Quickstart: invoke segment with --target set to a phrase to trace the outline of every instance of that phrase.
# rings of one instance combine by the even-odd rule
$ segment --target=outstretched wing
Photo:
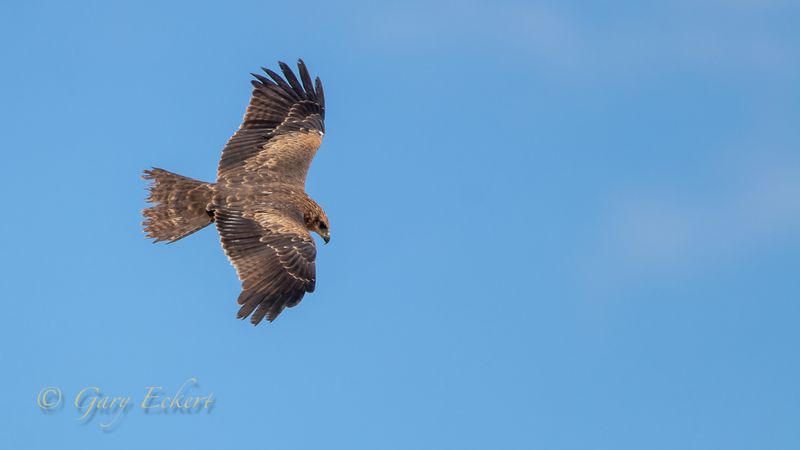
[[[241,307],[236,317],[244,318],[252,314],[251,322],[255,325],[261,322],[265,316],[271,322],[287,307],[298,305],[306,292],[313,292],[315,285],[315,266],[316,248],[313,240],[303,225],[301,213],[273,210],[253,213],[240,211],[216,210],[215,221],[220,234],[224,251],[236,269],[243,289],[237,301]]]
[[[255,74],[252,82],[254,89],[240,129],[233,135],[223,150],[218,169],[218,179],[236,183],[251,180],[275,181],[303,186],[311,162],[322,140],[325,113],[324,94],[319,77],[313,83],[304,62],[299,59],[298,64],[300,81],[285,62],[278,63],[286,79],[268,69],[262,68],[270,78]]]

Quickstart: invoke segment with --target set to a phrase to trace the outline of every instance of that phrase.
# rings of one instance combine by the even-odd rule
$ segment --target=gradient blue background
[[[0,9],[0,125],[3,153],[2,288],[3,304],[0,433],[3,448],[382,449],[797,449],[800,445],[800,275],[800,6],[792,1],[679,0],[668,2],[325,2],[130,2],[5,2]],[[272,324],[255,327],[234,319],[239,284],[211,227],[170,247],[146,242],[139,226],[145,191],[140,171],[152,165],[212,181],[220,150],[240,122],[250,91],[248,72],[303,57],[326,85],[328,134],[311,170],[307,191],[325,207],[332,222],[333,241],[319,250],[317,291]],[[188,377],[198,377],[201,393],[214,392],[218,402],[210,414],[147,415],[134,408],[111,433],[79,421],[71,399],[85,385],[140,401],[148,384],[174,390]],[[47,415],[35,407],[38,390],[59,385],[68,405]]]

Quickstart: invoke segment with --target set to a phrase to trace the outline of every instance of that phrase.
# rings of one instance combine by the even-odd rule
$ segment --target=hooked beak
[[[326,234],[322,236],[322,237],[326,245],[330,240],[330,234]]]

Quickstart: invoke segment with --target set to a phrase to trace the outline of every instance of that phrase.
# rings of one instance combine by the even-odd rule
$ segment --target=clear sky
[[[0,8],[0,126],[3,156],[2,289],[0,440],[7,449],[81,448],[302,449],[800,449],[800,125],[800,7],[796,1],[678,0],[667,2],[215,2],[5,2]],[[332,242],[319,248],[317,291],[273,323],[256,327],[235,319],[239,284],[212,227],[169,246],[148,243],[139,227],[146,189],[140,171],[153,165],[212,182],[221,148],[239,124],[250,92],[249,72],[302,57],[325,84],[328,134],[311,170],[307,190],[326,210],[332,225]],[[214,394],[213,407],[192,414],[140,409],[147,386],[161,386],[168,395],[193,377],[192,395]],[[74,397],[87,386],[111,397],[132,397],[132,406],[107,430],[112,413],[81,421]],[[62,406],[46,413],[36,404],[43,387],[62,391]]]

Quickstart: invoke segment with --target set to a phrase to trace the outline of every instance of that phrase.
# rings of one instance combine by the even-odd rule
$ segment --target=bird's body
[[[176,241],[212,223],[216,223],[224,251],[236,269],[242,284],[238,317],[251,316],[251,322],[257,324],[266,316],[271,322],[287,307],[296,306],[306,292],[314,291],[316,279],[316,248],[310,232],[317,232],[327,243],[330,238],[329,222],[322,208],[306,194],[304,188],[307,172],[324,134],[324,96],[319,78],[313,85],[305,64],[298,62],[300,81],[286,64],[280,63],[285,79],[265,68],[271,80],[255,73],[254,90],[242,124],[223,150],[216,183],[206,183],[159,169],[145,171],[145,179],[154,180],[148,200],[156,205],[144,210],[146,234],[157,241]]]

